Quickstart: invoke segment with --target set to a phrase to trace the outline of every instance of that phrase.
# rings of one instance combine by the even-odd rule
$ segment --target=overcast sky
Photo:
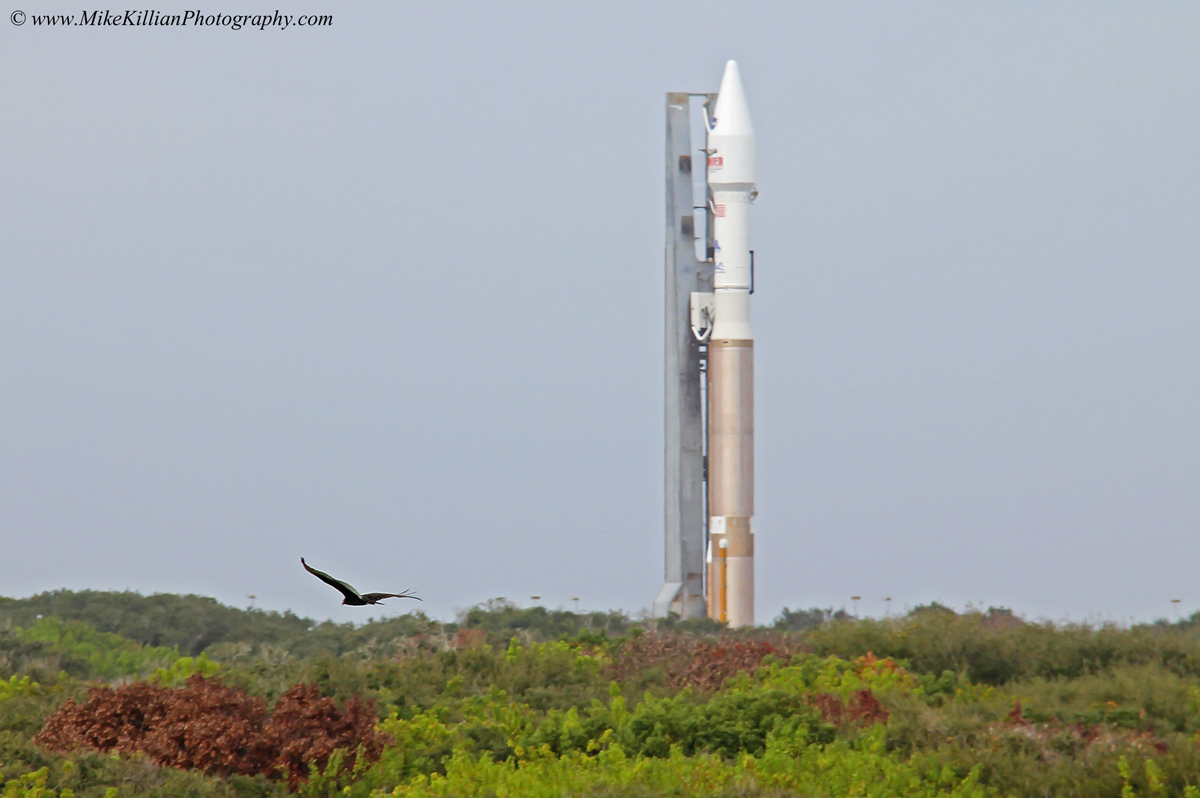
[[[782,607],[843,606],[858,593],[863,614],[927,602],[1010,606],[1032,618],[1149,618],[1200,607],[1200,362],[1200,46],[1200,6],[1190,3],[432,3],[296,1],[287,13],[333,13],[333,27],[254,30],[14,26],[11,12],[79,14],[78,3],[8,0],[0,35],[0,595],[23,596],[60,587],[196,593],[324,618],[365,619],[299,568],[299,556],[365,590],[416,589],[439,618],[491,597],[639,611],[662,584],[663,182],[664,92],[716,90],[726,58],[739,60],[758,136],[760,197],[755,206],[758,621],[769,622]],[[218,0],[205,13],[276,10]]]

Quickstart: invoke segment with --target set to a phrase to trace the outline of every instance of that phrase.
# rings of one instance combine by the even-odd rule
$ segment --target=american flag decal
[[[714,207],[714,218],[725,218],[725,204],[716,204]]]

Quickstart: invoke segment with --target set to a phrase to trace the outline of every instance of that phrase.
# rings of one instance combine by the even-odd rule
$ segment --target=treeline
[[[813,654],[852,657],[872,654],[897,659],[918,672],[960,672],[973,682],[1000,685],[1015,679],[1073,677],[1100,672],[1112,665],[1158,662],[1176,673],[1200,675],[1200,612],[1171,624],[1165,621],[1130,626],[1030,623],[1001,608],[959,613],[937,604],[919,606],[900,618],[852,620],[843,610],[785,608],[771,626],[733,632],[712,621],[637,621],[617,611],[580,613],[542,607],[521,608],[502,599],[491,600],[461,613],[455,622],[443,623],[417,612],[360,624],[321,622],[291,613],[229,607],[205,596],[122,592],[57,590],[21,599],[0,597],[0,663],[31,662],[53,650],[76,652],[63,668],[75,676],[109,678],[134,672],[133,655],[126,651],[124,667],[95,653],[103,649],[111,653],[132,642],[144,647],[141,659],[158,663],[167,658],[205,654],[214,659],[246,658],[265,650],[296,659],[352,654],[375,655],[414,647],[453,648],[463,633],[490,644],[506,645],[515,636],[524,644],[569,639],[617,640],[635,631],[669,631],[685,635],[725,635],[741,638],[796,635]]]
[[[624,634],[633,625],[629,616],[619,612],[576,613],[539,607],[521,608],[503,600],[494,600],[467,610],[457,622],[442,624],[418,612],[360,624],[317,621],[291,613],[225,606],[210,597],[195,595],[155,594],[147,596],[131,591],[73,591],[63,589],[19,599],[0,597],[0,630],[15,627],[30,628],[42,617],[84,623],[97,632],[115,634],[150,647],[173,649],[188,657],[235,645],[274,646],[301,658],[322,653],[339,655],[371,643],[388,642],[424,634],[454,634],[461,628],[478,629],[505,641],[516,633],[538,642],[589,630],[614,635]]]
[[[81,621],[99,632],[112,633],[149,646],[173,648],[187,655],[197,655],[216,643],[245,641],[281,643],[305,636],[319,625],[311,619],[299,617],[289,611],[283,613],[239,609],[221,604],[212,598],[196,595],[157,594],[146,596],[136,592],[56,590],[21,599],[0,597],[0,626],[30,627],[38,618],[55,617],[65,621]]]

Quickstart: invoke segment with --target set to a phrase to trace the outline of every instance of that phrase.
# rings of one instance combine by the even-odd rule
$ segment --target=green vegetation
[[[826,610],[786,610],[771,628],[732,633],[715,624],[661,623],[654,630],[621,614],[519,609],[499,600],[472,609],[450,625],[415,614],[353,626],[225,607],[203,597],[59,592],[22,600],[0,599],[0,796],[348,796],[773,795],[822,796],[1081,796],[1087,798],[1200,798],[1200,617],[1125,628],[1027,623],[1004,610],[958,613],[934,604],[890,620],[853,620]],[[123,733],[131,729],[155,745],[73,750],[60,741]],[[232,765],[221,754],[234,732],[257,734],[264,741]],[[123,727],[153,708],[191,742],[148,727]],[[52,716],[60,739],[57,753],[32,742]],[[358,735],[332,731],[341,718],[354,716]],[[116,685],[117,692],[88,689],[95,681]],[[269,762],[294,762],[283,775]],[[189,760],[191,770],[160,765]],[[184,756],[203,747],[208,759]]]
[[[155,594],[147,597],[132,591],[117,592],[57,590],[22,599],[0,597],[0,629],[15,627],[32,629],[42,617],[81,622],[97,632],[110,633],[147,646],[177,650],[180,655],[196,656],[206,651],[240,651],[268,646],[301,657],[324,653],[339,655],[370,645],[457,632],[461,628],[478,630],[506,639],[516,633],[532,640],[557,639],[560,635],[589,630],[616,635],[629,630],[632,621],[623,613],[576,613],[539,607],[520,609],[500,599],[469,610],[458,624],[439,624],[418,613],[358,625],[316,621],[294,615],[255,609],[243,610],[219,604],[215,599],[194,595]]]
[[[275,643],[298,639],[310,632],[316,625],[312,620],[298,617],[289,612],[245,611],[219,604],[215,599],[193,595],[156,594],[147,597],[131,591],[115,592],[58,590],[37,595],[27,599],[0,598],[0,626],[9,625],[30,628],[38,618],[53,617],[66,621],[81,621],[97,631],[115,634],[144,645],[177,649],[185,655],[196,656],[215,643],[250,640]]]

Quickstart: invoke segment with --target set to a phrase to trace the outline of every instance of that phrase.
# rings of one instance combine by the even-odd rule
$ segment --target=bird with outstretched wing
[[[379,604],[386,598],[409,598],[417,600],[422,600],[410,591],[405,591],[399,594],[387,593],[370,593],[360,594],[354,587],[323,572],[309,566],[301,556],[301,562],[304,568],[322,581],[336,589],[344,595],[343,605],[362,606]]]

